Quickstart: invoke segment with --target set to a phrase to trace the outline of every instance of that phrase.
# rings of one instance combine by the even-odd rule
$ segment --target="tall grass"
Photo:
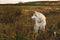
[[[47,21],[46,29],[47,31],[51,30],[54,31],[55,29],[53,27],[58,27],[58,29],[56,30],[58,33],[60,35],[59,33],[60,33],[60,32],[58,32],[60,30],[59,28],[60,28],[59,26],[60,26],[60,9],[59,6],[0,6],[0,40],[33,40],[33,36],[32,33],[33,33],[33,28],[35,24],[34,21],[31,19],[31,17],[35,10],[39,11],[39,12],[42,12],[46,16],[47,19],[46,19]],[[49,40],[49,36],[50,34],[49,34],[50,32],[47,32],[46,34],[43,35],[38,37],[39,39],[36,40],[40,40],[41,37],[43,37],[44,38],[44,40]],[[59,39],[56,39],[59,40]],[[55,25],[55,24],[57,24]],[[56,26],[56,25],[58,25]],[[53,28],[53,30],[52,29]],[[46,35],[44,36],[44,35]],[[32,39],[31,38],[32,37]],[[47,35],[48,34],[48,35]],[[52,34],[51,34],[52,35]],[[46,36],[47,35],[47,36]],[[59,37],[58,37],[59,38]],[[42,39],[41,39],[42,40]]]

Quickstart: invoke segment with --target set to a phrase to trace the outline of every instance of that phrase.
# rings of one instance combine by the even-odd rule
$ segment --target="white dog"
[[[36,20],[35,21],[35,25],[34,29],[35,29],[37,33],[40,28],[41,31],[45,31],[46,22],[46,18],[42,13],[35,11],[35,12],[32,17],[32,19]]]

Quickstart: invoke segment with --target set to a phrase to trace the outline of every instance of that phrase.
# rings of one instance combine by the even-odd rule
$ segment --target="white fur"
[[[35,11],[35,12],[32,17],[32,19],[35,19],[35,25],[34,29],[38,32],[39,29],[43,31],[45,31],[46,22],[46,18],[42,13]]]

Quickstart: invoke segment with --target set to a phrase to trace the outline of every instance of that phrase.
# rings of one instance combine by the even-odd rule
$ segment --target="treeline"
[[[24,3],[20,2],[16,4],[0,4],[0,6],[7,6],[5,5],[10,6],[8,5],[15,6],[60,6],[60,2],[58,0],[57,2],[51,1],[52,2],[46,1],[47,2],[41,1],[43,2],[28,2]]]

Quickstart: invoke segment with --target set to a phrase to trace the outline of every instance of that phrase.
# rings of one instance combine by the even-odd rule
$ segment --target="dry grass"
[[[29,40],[33,40],[31,38],[31,34],[33,38],[32,31],[33,33],[34,22],[31,18],[32,15],[35,10],[36,10],[43,13],[46,17],[47,19],[47,23],[46,28],[50,30],[51,30],[50,28],[54,27],[52,26],[56,24],[58,28],[59,28],[60,24],[60,7],[59,9],[60,6],[0,6],[0,40],[18,40],[16,39],[21,40],[26,40],[24,39]],[[47,39],[45,40],[50,40],[48,38],[50,34],[48,33],[46,33],[45,35],[44,38],[45,36],[44,40]],[[38,38],[42,37],[44,36],[40,36]],[[46,34],[47,34],[49,35],[46,36]],[[60,30],[60,29],[57,29],[59,30]],[[39,38],[38,40],[40,40]],[[53,31],[54,30],[52,30],[52,31]],[[52,34],[51,33],[51,35],[52,35]]]

